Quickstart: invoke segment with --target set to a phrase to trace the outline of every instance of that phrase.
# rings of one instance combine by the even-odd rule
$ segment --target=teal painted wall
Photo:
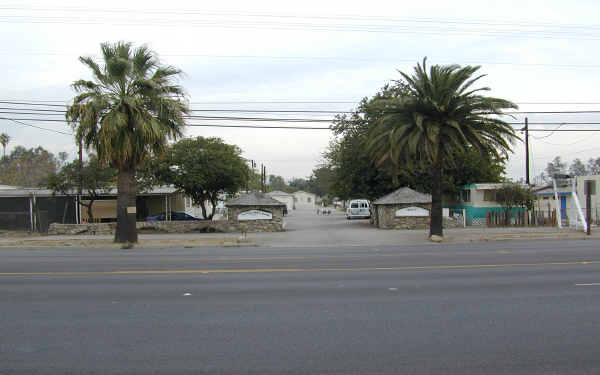
[[[465,209],[466,220],[469,221],[473,219],[482,219],[486,218],[486,211],[499,211],[503,212],[505,208],[501,207],[478,207],[463,205],[465,206],[452,206],[446,207],[452,210],[460,210]],[[511,209],[511,215],[526,210],[526,208],[519,207]]]

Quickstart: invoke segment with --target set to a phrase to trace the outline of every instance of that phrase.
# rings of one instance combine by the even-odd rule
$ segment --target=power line
[[[234,128],[267,129],[283,129],[304,130],[331,130],[331,127],[312,127],[290,126],[272,126],[250,125],[232,125],[210,124],[187,124],[187,126],[196,127],[211,127],[230,128]]]
[[[346,17],[345,20],[372,21],[378,21],[376,25],[360,23],[340,24],[331,21],[345,19],[339,16],[335,17],[259,14],[222,13],[221,16],[249,17],[276,18],[324,19],[323,23],[303,23],[286,20],[282,22],[275,22],[262,19],[255,22],[241,22],[235,19],[212,20],[208,21],[187,18],[171,19],[166,19],[163,13],[154,12],[151,14],[161,14],[161,19],[150,19],[144,18],[132,19],[131,14],[126,18],[101,18],[97,17],[85,19],[81,17],[77,18],[72,16],[31,16],[30,12],[26,16],[14,15],[4,15],[4,20],[0,22],[25,23],[101,24],[110,23],[124,25],[178,26],[205,26],[233,28],[254,28],[293,29],[341,31],[384,32],[392,33],[397,32],[425,34],[430,33],[447,34],[451,32],[481,36],[493,36],[502,35],[518,37],[527,37],[527,33],[543,38],[570,37],[594,37],[594,34],[582,34],[582,31],[594,32],[598,30],[597,26],[583,25],[569,25],[521,23],[462,22],[428,19],[420,21],[434,26],[422,26],[416,25],[414,20],[402,19],[354,17]],[[473,28],[473,26],[518,27],[522,29],[502,29],[490,30],[483,28]],[[129,13],[144,14],[143,10],[138,12],[129,11]],[[461,25],[469,25],[469,28],[456,28]],[[188,16],[195,13],[178,13]],[[104,10],[93,11],[96,15]],[[403,21],[406,25],[399,26]],[[220,14],[212,13],[212,16]],[[452,24],[453,28],[447,26]]]
[[[364,112],[346,111],[332,111],[310,110],[285,110],[253,109],[191,109],[190,112],[214,112],[265,113],[312,113],[335,114],[343,114],[362,113]],[[507,115],[518,114],[579,114],[600,113],[600,110],[565,110],[561,111],[507,111],[503,113]],[[45,104],[30,102],[21,102],[4,100],[0,100],[0,104],[7,104],[27,106],[36,106],[65,107],[65,105],[51,104]],[[66,112],[66,110],[56,110],[27,108],[9,108],[4,107],[0,109],[8,109],[22,111],[44,111],[60,113]],[[323,102],[302,102],[304,103],[311,103],[318,104]],[[262,103],[260,102],[246,102],[249,104]],[[264,103],[269,103],[273,104],[278,102],[261,102]]]
[[[252,55],[225,55],[203,54],[174,54],[168,53],[159,55],[162,57],[195,57],[225,59],[265,59],[294,61],[303,60],[334,61],[363,62],[374,62],[415,63],[415,59],[389,58],[359,58],[339,56],[286,56]],[[563,64],[541,63],[525,63],[505,62],[483,61],[472,60],[474,61],[465,61],[461,64],[493,65],[510,66],[539,67],[574,68],[595,69],[600,68],[599,64]],[[78,54],[72,53],[46,51],[42,52],[30,51],[5,51],[0,53],[3,55],[13,55],[18,54],[22,55],[49,56],[74,57],[78,57]],[[100,60],[100,56],[96,55],[91,56],[97,60]],[[442,61],[441,64],[448,64]]]
[[[190,102],[190,104],[202,105],[219,104],[355,104],[359,103],[361,99],[353,101],[333,101],[329,100],[315,101],[220,101],[200,101]],[[69,101],[53,100],[21,100],[1,99],[0,104],[28,105],[37,106],[60,107],[65,108]],[[211,111],[218,112],[223,111],[258,112],[296,112],[301,113],[305,112],[326,113],[354,113],[354,111],[332,111],[310,110],[254,110],[232,109],[200,109],[202,110],[194,109],[190,111]],[[523,105],[600,105],[600,102],[517,102],[514,104]],[[578,110],[574,111],[514,111],[505,113],[517,114],[521,113],[525,114],[548,113],[599,113],[600,111],[586,110]],[[45,103],[66,103],[64,104],[43,104]]]
[[[79,12],[108,13],[158,14],[162,16],[166,14],[185,15],[223,16],[250,17],[281,18],[321,19],[328,20],[338,20],[342,19],[351,20],[360,20],[415,23],[434,23],[475,25],[498,26],[548,27],[554,27],[573,28],[577,29],[586,28],[594,30],[598,29],[598,25],[570,24],[557,24],[554,22],[539,22],[535,23],[528,21],[510,22],[499,22],[495,20],[449,20],[429,18],[398,18],[386,16],[339,15],[306,14],[253,12],[207,11],[190,9],[186,10],[159,9],[130,9],[69,7],[55,8],[6,6],[0,8],[6,10],[16,10],[39,11],[45,12],[52,11]]]
[[[236,125],[214,124],[200,124],[192,123],[185,126],[196,127],[215,127],[230,128],[271,129],[292,129],[315,130],[331,130],[331,127],[285,126],[273,126],[251,125]],[[558,132],[598,132],[600,129],[531,129],[530,127],[529,131]],[[20,121],[33,121],[56,122],[66,123],[64,120],[52,119],[25,119],[21,118],[17,119],[6,118],[0,117],[0,118],[17,122]],[[72,133],[67,133],[56,131],[55,132],[72,135]],[[519,126],[514,126],[515,130],[519,130]],[[600,121],[599,123],[588,123],[591,124],[600,125]],[[41,128],[39,129],[53,131],[45,128]],[[520,125],[520,123],[512,123],[515,125]],[[569,123],[565,123],[567,126]]]
[[[2,117],[0,117],[0,119],[12,121],[16,123],[21,125],[39,129],[51,132],[67,135],[74,135],[73,133],[69,133],[61,131],[40,127],[22,122],[17,119],[8,118]]]

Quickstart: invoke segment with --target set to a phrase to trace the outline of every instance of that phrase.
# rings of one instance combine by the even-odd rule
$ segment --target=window
[[[352,203],[350,207],[353,208],[359,208],[359,207],[358,203]]]
[[[497,196],[497,191],[495,190],[484,190],[484,201],[493,202],[495,202],[497,199],[496,194]]]
[[[471,200],[471,191],[469,190],[462,190],[461,193],[461,200],[464,202],[470,202]]]
[[[311,198],[309,197],[307,197],[307,203],[311,203]]]

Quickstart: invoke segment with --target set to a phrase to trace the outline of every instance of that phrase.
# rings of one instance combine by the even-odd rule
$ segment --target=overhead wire
[[[150,26],[195,27],[246,28],[290,30],[361,32],[412,33],[446,36],[450,33],[479,36],[502,36],[526,38],[530,37],[555,39],[586,38],[594,40],[599,36],[592,33],[598,30],[597,26],[581,25],[568,25],[523,23],[519,24],[497,24],[479,22],[463,23],[467,28],[458,28],[462,24],[458,22],[447,22],[441,27],[443,21],[428,20],[429,24],[424,26],[412,23],[405,19],[401,21],[397,19],[392,20],[363,18],[358,21],[377,21],[379,24],[351,23],[343,24],[332,22],[331,18],[325,20],[321,23],[293,22],[288,21],[278,22],[262,19],[255,21],[241,21],[236,19],[206,20],[199,20],[195,17],[190,19],[191,14],[185,14],[186,18],[166,18],[163,13],[159,19],[134,18],[130,15],[126,18],[104,18],[96,16],[101,11],[94,11],[94,15],[85,17],[32,15],[29,11],[26,15],[12,14],[5,14],[0,18],[0,22],[21,23],[93,24],[134,25]],[[312,16],[295,16],[305,20],[319,18]],[[275,15],[269,14],[270,18],[285,18],[285,15]],[[496,27],[495,31],[483,28],[480,26]],[[248,14],[244,15],[237,14],[233,17],[250,17]],[[517,27],[517,29],[505,29],[506,26]],[[136,15],[145,13],[137,12],[129,12]],[[257,16],[265,18],[267,15]],[[593,32],[585,35],[584,32]]]
[[[33,125],[25,123],[16,119],[8,118],[4,117],[0,117],[0,119],[4,120],[8,120],[21,125],[47,131],[66,135],[73,135],[75,134],[52,129],[49,129]]]
[[[312,113],[335,114],[339,113],[343,114],[362,113],[358,111],[350,111],[300,110],[296,109],[284,110],[256,109],[202,109],[192,108],[189,112],[220,112],[275,113]],[[502,113],[508,115],[517,114],[579,114],[600,113],[600,110],[564,110],[560,111],[506,111]],[[61,107],[65,109],[66,105],[54,104],[44,104],[31,101],[0,100],[0,104],[4,104],[24,106],[51,107]],[[67,110],[54,110],[46,109],[2,107],[1,109],[38,111],[63,113]],[[265,104],[294,103],[303,103],[318,104],[327,102],[238,102],[241,103],[256,104],[261,103]],[[334,102],[337,103],[352,103],[350,102]]]

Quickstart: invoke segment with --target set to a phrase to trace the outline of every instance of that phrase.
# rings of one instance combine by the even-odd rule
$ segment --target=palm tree
[[[8,134],[4,133],[0,134],[0,144],[2,145],[3,149],[3,158],[7,157],[6,156],[6,148],[9,143],[11,138],[10,137]]]
[[[455,152],[473,149],[483,153],[490,153],[496,156],[506,156],[511,149],[510,145],[517,137],[512,127],[500,118],[505,108],[519,108],[513,103],[503,99],[483,96],[479,93],[490,89],[486,87],[475,89],[470,87],[485,75],[472,76],[479,70],[480,66],[433,65],[427,73],[426,58],[422,64],[418,64],[412,77],[400,71],[408,92],[404,96],[376,101],[373,108],[383,112],[376,120],[369,134],[367,146],[377,165],[398,165],[404,163],[416,163],[431,168],[432,182],[432,200],[430,230],[430,236],[434,235],[443,236],[442,199],[442,184],[444,169],[452,164],[452,156]]]
[[[175,82],[182,72],[174,67],[161,65],[154,53],[145,46],[133,48],[131,43],[118,42],[114,44],[106,43],[101,44],[102,64],[97,64],[92,57],[79,57],[80,61],[92,71],[93,80],[78,80],[71,85],[78,94],[67,109],[66,118],[76,131],[75,135],[77,142],[82,141],[87,150],[93,149],[101,163],[107,163],[118,170],[117,228],[115,234],[115,242],[126,243],[137,243],[136,218],[136,169],[144,160],[163,151],[169,139],[181,138],[185,124],[183,116],[189,112],[183,89]]]

